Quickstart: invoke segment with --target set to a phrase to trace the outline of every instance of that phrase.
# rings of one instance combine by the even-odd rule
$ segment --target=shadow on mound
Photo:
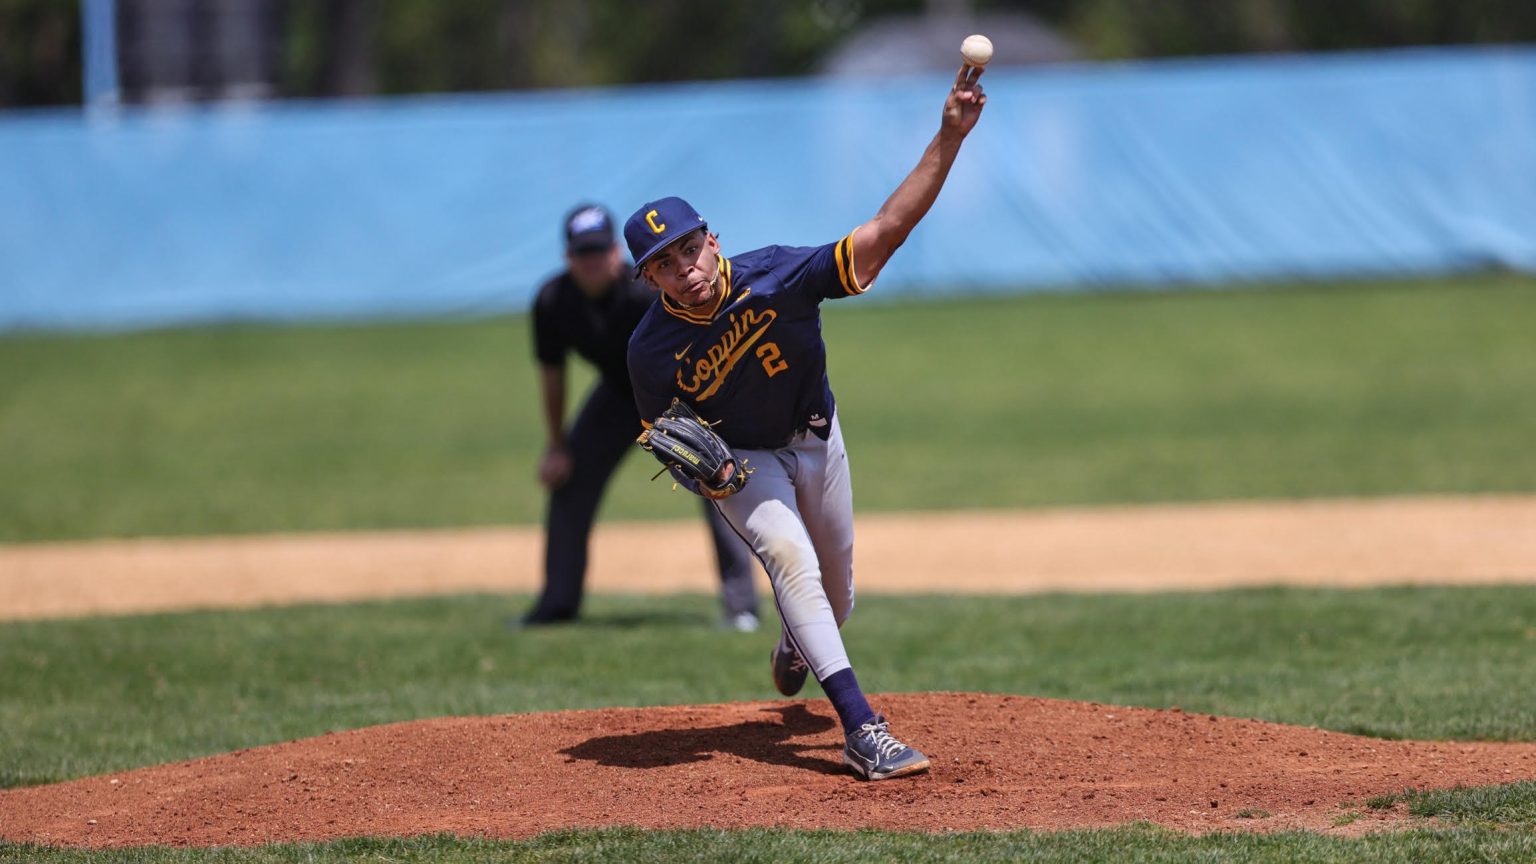
[[[824,774],[843,773],[840,763],[801,755],[807,751],[841,750],[838,744],[795,742],[790,739],[823,733],[835,727],[836,720],[811,713],[803,703],[763,708],[763,713],[779,714],[780,721],[752,720],[738,723],[697,728],[670,728],[595,737],[558,752],[575,760],[591,761],[603,766],[638,769],[651,769],[709,760],[719,752],[768,764],[797,768]]]
[[[377,726],[58,784],[0,791],[0,839],[93,848],[146,845],[221,846],[449,833],[477,837],[530,837],[547,831],[591,827],[872,829],[929,831],[1088,828],[1144,821],[1191,832],[1309,830],[1356,833],[1419,823],[1401,807],[1375,809],[1357,803],[1404,790],[1499,784],[1536,779],[1536,744],[1389,741],[1247,719],[983,693],[907,693],[874,697],[907,737],[934,760],[930,773],[893,782],[861,783],[840,766],[841,732],[826,700],[608,709],[483,717],[449,717]]]

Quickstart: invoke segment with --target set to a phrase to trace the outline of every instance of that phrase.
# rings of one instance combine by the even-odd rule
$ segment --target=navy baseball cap
[[[583,204],[572,210],[566,217],[564,230],[567,251],[574,254],[607,250],[615,244],[615,236],[612,216],[605,208],[594,204]]]
[[[687,201],[677,197],[668,197],[645,204],[628,219],[624,228],[624,235],[637,272],[653,256],[668,245],[692,231],[702,228],[707,229],[707,223]]]

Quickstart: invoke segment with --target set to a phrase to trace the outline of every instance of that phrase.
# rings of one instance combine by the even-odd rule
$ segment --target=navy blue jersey
[[[716,298],[704,307],[680,307],[662,294],[650,307],[629,341],[628,364],[639,413],[647,422],[660,415],[677,396],[694,408],[733,448],[766,449],[781,447],[804,428],[826,439],[835,407],[826,372],[826,353],[821,331],[820,302],[864,292],[854,277],[851,234],[836,243],[818,247],[771,246],[719,260],[721,279]]]

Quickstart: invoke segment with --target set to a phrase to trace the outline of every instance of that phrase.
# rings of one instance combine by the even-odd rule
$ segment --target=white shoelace
[[[891,758],[907,747],[888,733],[888,722],[875,722],[863,724],[860,729],[863,734],[874,742],[877,753],[883,758]]]

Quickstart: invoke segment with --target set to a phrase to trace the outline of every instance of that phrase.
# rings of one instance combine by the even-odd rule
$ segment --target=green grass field
[[[594,597],[591,620],[571,627],[511,634],[500,628],[501,615],[521,607],[523,598],[473,596],[357,605],[0,624],[0,782],[9,787],[53,781],[372,724],[413,718],[602,706],[694,703],[772,697],[763,655],[769,638],[714,629],[715,599],[707,597]],[[1057,595],[1001,598],[876,596],[865,598],[845,632],[863,678],[873,690],[980,690],[1184,709],[1305,724],[1388,737],[1536,740],[1536,666],[1528,661],[1536,647],[1536,587],[1338,591],[1275,589],[1179,595]],[[1536,787],[1440,805],[1467,828],[1368,841],[1346,841],[1301,834],[1262,839],[1197,840],[1157,830],[923,837],[869,834],[846,846],[833,835],[780,832],[577,833],[520,844],[435,839],[380,846],[399,860],[499,860],[498,856],[616,860],[753,856],[760,860],[842,860],[856,850],[957,860],[1039,853],[1049,860],[1091,860],[1110,843],[1169,861],[1202,849],[1247,860],[1354,860],[1363,854],[1398,861],[1414,844],[1446,854],[1464,844],[1490,854],[1536,848]],[[199,851],[166,860],[344,860],[346,845],[264,851],[268,858]],[[43,860],[106,860],[62,852]]]
[[[1049,296],[918,304],[849,301],[827,305],[825,326],[861,510],[891,510],[1271,497],[1536,490],[1536,342],[1536,282],[1513,276],[1442,281],[1213,292]],[[100,336],[23,336],[0,341],[0,542],[84,537],[523,523],[539,519],[543,500],[531,476],[542,440],[525,319],[480,322],[301,328],[237,327]],[[646,480],[651,468],[636,456],[616,479],[606,512],[623,518],[688,517],[692,502]]]
[[[828,306],[825,328],[862,511],[1339,495],[1536,491],[1536,282],[1506,276],[1448,281],[1213,292],[1031,297],[920,305],[849,302]],[[537,520],[543,501],[530,476],[541,440],[524,319],[473,322],[294,328],[237,327],[115,335],[0,337],[0,542],[115,536],[513,523]],[[48,782],[378,723],[440,715],[757,699],[772,696],[763,656],[769,638],[717,631],[714,597],[592,597],[589,621],[558,630],[510,633],[500,626],[527,598],[474,596],[353,605],[0,624],[0,788]],[[1536,587],[1331,591],[1276,589],[1196,594],[1006,597],[863,596],[845,635],[870,690],[984,690],[1248,716],[1387,737],[1536,740]],[[1193,837],[1138,824],[1107,831],[933,835],[775,831],[563,832],[517,843],[437,837],[219,850],[69,851],[0,843],[0,862],[663,861],[1536,861],[1536,783],[1384,798],[1425,820],[1416,830],[1350,840],[1304,833]],[[645,481],[652,468],[634,457],[616,480],[606,513],[627,518],[690,517],[692,500]]]
[[[167,849],[122,850],[108,854],[0,845],[0,861],[75,864],[158,862],[173,864],[318,864],[362,861],[400,864],[490,864],[494,862],[679,862],[767,864],[890,861],[956,864],[1027,861],[1045,864],[1100,864],[1105,861],[1138,864],[1187,864],[1191,862],[1308,862],[1312,864],[1515,864],[1536,858],[1536,834],[1483,826],[1408,831],[1349,840],[1306,833],[1183,835],[1149,826],[1129,826],[1115,830],[917,835],[867,832],[852,833],[758,830],[737,832],[616,830],[596,832],[565,832],[516,843],[436,837],[407,840],[357,840],[315,845],[287,845],[253,849],[191,850]]]

